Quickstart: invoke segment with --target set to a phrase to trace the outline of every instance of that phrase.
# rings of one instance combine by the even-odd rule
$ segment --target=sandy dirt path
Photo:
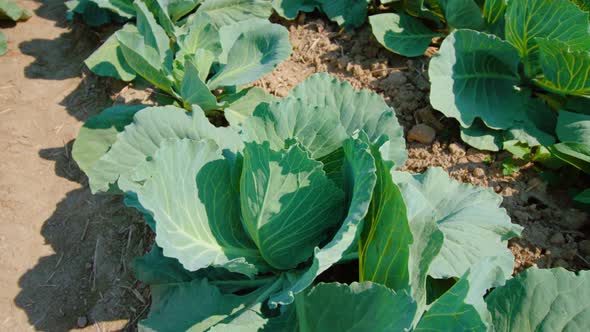
[[[146,307],[146,300],[133,294],[134,281],[130,277],[129,261],[141,248],[142,229],[115,197],[96,197],[91,195],[85,184],[86,180],[70,156],[72,142],[84,120],[111,102],[99,80],[82,78],[83,60],[97,46],[98,38],[82,26],[69,27],[65,19],[64,0],[20,1],[22,5],[34,12],[30,21],[0,26],[9,39],[9,52],[0,59],[0,272],[0,331],[28,331],[32,329],[48,331],[66,331],[88,323],[87,330],[111,331],[122,327]]]

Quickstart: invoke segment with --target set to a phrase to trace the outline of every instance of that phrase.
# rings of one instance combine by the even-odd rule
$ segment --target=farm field
[[[59,331],[77,329],[88,331],[136,330],[138,322],[145,320],[150,310],[152,291],[148,283],[136,279],[134,259],[149,252],[156,238],[142,213],[124,205],[122,195],[91,193],[110,190],[109,183],[92,182],[73,158],[74,141],[85,122],[111,106],[137,105],[164,106],[163,92],[141,78],[129,83],[95,75],[83,62],[121,26],[114,23],[93,29],[78,17],[69,22],[65,3],[56,0],[38,1],[26,0],[18,3],[33,13],[29,20],[15,24],[2,22],[1,29],[8,37],[8,51],[0,60],[0,270],[0,331],[44,330]],[[260,88],[278,98],[288,97],[294,88],[303,84],[314,74],[327,73],[337,80],[348,83],[356,90],[366,89],[377,94],[395,113],[400,129],[400,137],[406,141],[407,160],[397,170],[417,174],[426,172],[429,167],[441,167],[449,176],[441,187],[452,188],[452,179],[475,186],[473,195],[482,195],[478,188],[486,188],[504,198],[499,208],[491,207],[500,221],[505,210],[512,223],[506,222],[503,235],[495,234],[494,241],[502,242],[515,258],[508,274],[521,272],[532,266],[563,269],[576,272],[590,269],[590,233],[588,207],[573,200],[571,181],[576,189],[589,187],[588,177],[581,172],[568,170],[542,173],[546,169],[530,160],[513,159],[513,153],[506,151],[491,152],[475,149],[462,140],[458,123],[432,107],[429,100],[431,85],[427,71],[436,47],[428,47],[427,55],[409,58],[394,53],[381,46],[368,25],[346,31],[318,12],[300,14],[293,20],[287,20],[274,13],[269,21],[286,29],[292,53],[267,74],[243,85]],[[379,281],[370,279],[358,280],[359,268],[348,270],[350,263],[335,266],[318,277],[323,282]],[[564,171],[574,175],[567,185],[548,185],[547,177],[559,177]],[[128,186],[146,198],[144,202],[157,200],[131,185],[122,183],[125,174],[118,176],[119,187]],[[351,136],[341,144],[344,151],[352,150],[353,142],[365,142],[362,137]],[[185,267],[191,264],[190,255],[180,254],[176,257]],[[378,170],[380,157],[386,166],[389,155],[380,152],[374,167]],[[291,148],[280,157],[287,158],[305,148]],[[272,269],[285,263],[279,259],[266,262]],[[327,76],[319,75],[317,80],[340,86]],[[148,323],[157,331],[160,323],[157,317]],[[265,153],[252,148],[243,157]],[[242,187],[246,187],[247,173],[242,169]],[[248,228],[249,239],[262,236]],[[246,160],[243,167],[255,167],[254,162]],[[219,125],[219,114],[214,114],[212,122]],[[159,206],[151,211],[157,220]],[[443,247],[451,252],[463,248]],[[378,181],[384,192],[389,187]],[[342,190],[345,197],[353,194]],[[318,160],[309,158],[310,165]]]

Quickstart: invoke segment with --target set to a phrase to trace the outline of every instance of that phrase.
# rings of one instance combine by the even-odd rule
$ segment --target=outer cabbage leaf
[[[409,226],[404,199],[399,189],[392,179],[391,172],[393,164],[383,160],[377,148],[375,146],[372,150],[375,159],[377,179],[368,213],[364,220],[363,229],[359,241],[359,280],[375,282],[386,286],[396,291],[405,289],[409,289],[410,279],[408,268],[410,253],[410,247],[413,241],[413,237]]]
[[[148,318],[139,322],[139,331],[173,332],[182,331],[205,331],[226,319],[258,303],[258,299],[274,284],[261,288],[246,295],[223,294],[220,290],[205,279],[196,279],[190,282],[166,284],[152,286],[152,306]]]
[[[244,165],[240,185],[240,199],[243,223],[250,236],[256,244],[263,258],[273,267],[283,270],[292,269],[313,255],[314,247],[326,238],[327,232],[342,220],[343,193],[334,183],[327,178],[322,168],[322,163],[309,158],[307,153],[296,144],[285,150],[276,152],[270,149],[268,142],[261,144],[247,143],[244,149]]]
[[[491,151],[500,151],[503,147],[503,138],[504,130],[495,130],[487,127],[480,119],[476,119],[471,126],[466,128],[462,127],[460,129],[461,138],[464,142],[477,149]]]
[[[506,259],[503,257],[489,258],[477,263],[460,278],[454,286],[434,302],[425,314],[421,318],[414,331],[430,331],[434,330],[447,331],[484,331],[489,329],[491,318],[483,298],[485,294],[490,288],[500,286],[504,284],[506,279],[505,272],[499,267],[505,264],[497,261]],[[500,329],[499,331],[513,331]]]
[[[366,90],[356,91],[350,84],[341,82],[327,74],[315,74],[292,90],[288,97],[277,103],[271,104],[268,108],[255,111],[252,118],[245,122],[245,135],[258,142],[269,141],[274,149],[281,148],[284,141],[296,137],[311,154],[313,159],[321,159],[340,149],[345,138],[360,130],[365,132],[372,143],[379,142],[384,136],[389,139],[381,145],[380,150],[386,160],[389,160],[400,166],[404,164],[406,159],[405,142],[402,129],[399,125],[393,109],[386,104],[381,97]]]
[[[97,161],[109,151],[110,147],[115,143],[118,134],[124,130],[124,127],[131,123],[135,114],[147,106],[141,105],[118,105],[106,109],[89,119],[80,130],[73,146],[72,154],[74,159],[78,165],[86,174],[90,174],[92,169]]]
[[[410,327],[416,311],[416,305],[406,292],[395,292],[379,284],[369,282],[355,283],[348,285],[337,283],[321,283],[304,293],[298,294],[295,298],[295,304],[288,306],[282,316],[270,320],[266,328],[270,331],[298,331],[302,332],[329,331],[339,332],[366,331],[384,332],[389,331],[404,331]]]
[[[513,268],[513,256],[507,248],[507,240],[520,234],[522,227],[511,223],[505,209],[499,207],[503,198],[489,189],[476,187],[453,180],[440,168],[430,168],[424,174],[412,175],[402,172],[394,172],[393,177],[399,186],[407,205],[407,214],[410,221],[410,228],[415,223],[423,223],[427,220],[434,220],[444,236],[444,241],[442,247],[429,269],[429,275],[435,278],[461,277],[471,266],[487,257],[500,257],[501,267],[507,278],[511,275]]]
[[[136,187],[130,177],[139,165],[154,154],[164,140],[188,138],[196,140],[207,138],[215,140],[223,148],[238,152],[242,147],[242,142],[239,136],[232,128],[214,128],[200,110],[196,110],[191,114],[187,114],[184,110],[171,106],[164,107],[149,107],[134,115],[134,122],[123,131],[117,135],[117,139],[106,154],[101,157],[90,170],[86,172],[89,178],[90,187],[93,192],[106,191],[110,185],[118,182],[122,189],[130,189]]]
[[[530,0],[528,1],[511,1],[506,11],[506,40],[512,44],[518,51],[525,64],[525,73],[530,77],[537,73],[537,67],[539,47],[537,37],[545,38],[566,43],[574,50],[586,50],[590,48],[588,13],[583,12],[573,3],[568,0],[556,0],[552,1],[540,0]]]
[[[321,248],[316,248],[311,266],[302,270],[287,273],[287,282],[281,291],[270,297],[269,306],[274,307],[279,304],[283,305],[293,303],[294,295],[303,291],[312,284],[315,278],[334,264],[341,260],[344,255],[352,246],[358,237],[363,220],[367,213],[376,181],[375,161],[370,152],[370,148],[366,137],[362,132],[359,139],[348,138],[343,144],[343,149],[345,157],[345,164],[343,168],[345,193],[349,195],[346,199],[349,212],[332,240]]]
[[[276,97],[268,93],[264,89],[257,87],[251,87],[244,89],[237,93],[221,97],[219,101],[224,102],[228,105],[224,110],[225,117],[232,126],[237,127],[241,126],[246,119],[250,117],[258,106],[263,103],[270,103],[276,101]]]
[[[584,331],[590,323],[590,272],[582,271],[575,273],[560,268],[544,270],[532,267],[510,280],[502,287],[496,288],[486,298],[487,306],[491,314],[494,327],[499,331]]]
[[[270,2],[265,0],[205,0],[199,8],[197,12],[203,12],[209,15],[214,25],[218,27],[231,24],[253,18],[268,19],[272,12],[272,8]]]
[[[548,90],[562,95],[566,94],[575,95],[590,95],[590,53],[587,48],[579,51],[572,50],[567,44],[554,40],[538,38],[535,40],[539,46],[540,58],[540,63],[543,75],[540,79],[536,80],[537,83]],[[590,32],[587,37],[590,41]]]
[[[240,195],[238,191],[237,180],[232,178],[233,168],[237,166],[230,160],[224,158],[218,146],[211,140],[197,141],[187,139],[164,141],[152,160],[143,165],[142,175],[147,175],[145,182],[137,191],[140,204],[152,213],[156,224],[156,242],[163,250],[164,256],[177,258],[186,270],[195,271],[212,265],[223,267],[231,271],[253,276],[258,270],[254,264],[261,264],[260,255],[254,244],[244,230],[240,221]]]
[[[290,56],[292,50],[288,36],[288,32],[284,27],[274,24],[266,23],[263,29],[249,30],[244,31],[235,41],[227,54],[227,61],[221,69],[209,80],[208,85],[211,90],[221,86],[243,85],[255,81],[270,72],[280,63]]]
[[[394,182],[390,173],[392,165],[382,159],[375,145],[372,149],[376,161],[377,179],[370,207],[364,221],[363,228],[359,241],[359,264],[360,280],[377,282],[397,291],[405,291],[411,294],[416,304],[416,319],[420,317],[426,308],[427,295],[426,282],[429,268],[435,258],[439,254],[443,241],[443,234],[438,228],[435,220],[427,219],[414,219],[410,225],[407,214],[407,208],[400,190]]]
[[[384,47],[393,52],[410,57],[419,56],[423,55],[434,37],[443,35],[439,33],[435,33],[425,26],[420,19],[401,13],[400,14],[392,13],[387,13],[369,16],[369,19],[373,33],[377,39]]]
[[[95,51],[85,60],[86,66],[94,73],[100,76],[107,76],[116,78],[128,82],[133,80],[136,76],[135,72],[125,60],[121,47],[117,38],[116,34],[113,34]],[[136,29],[130,25],[126,25],[120,30],[131,32],[136,31]]]
[[[494,36],[469,30],[458,30],[447,37],[444,41],[438,54],[432,58],[429,69],[429,76],[432,84],[430,98],[433,107],[449,117],[453,117],[459,121],[462,127],[470,127],[476,117],[481,118],[488,127],[505,129],[509,127],[517,120],[522,118],[526,103],[526,95],[518,93],[515,87],[519,82],[518,68],[519,60],[517,52],[511,45]]]

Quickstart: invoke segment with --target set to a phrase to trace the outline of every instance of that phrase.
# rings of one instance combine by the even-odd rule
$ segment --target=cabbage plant
[[[404,137],[393,110],[377,94],[357,90],[322,73],[309,78],[280,101],[259,104],[240,126],[213,127],[198,108],[191,112],[175,107],[116,106],[90,119],[81,131],[74,150],[74,157],[87,174],[93,192],[117,189],[125,193],[127,205],[138,209],[156,234],[152,251],[135,261],[136,277],[152,287],[152,308],[147,318],[139,323],[142,331],[384,331],[413,329],[488,330],[496,326],[526,324],[528,317],[534,316],[533,326],[573,326],[589,322],[585,312],[577,317],[575,304],[586,300],[587,274],[576,276],[562,270],[530,270],[510,281],[514,260],[506,241],[521,234],[522,228],[513,224],[501,205],[501,197],[489,189],[458,183],[437,167],[416,175],[395,170],[406,161]],[[349,268],[357,282],[346,284],[325,280],[339,280],[341,268]],[[549,310],[554,302],[560,303],[564,314],[555,315]],[[559,296],[575,286],[575,297]],[[545,300],[528,305],[538,296]],[[538,282],[547,283],[546,287],[533,287]],[[496,287],[484,301],[483,294]]]
[[[283,27],[261,19],[254,18],[232,23],[234,19],[243,19],[245,14],[237,17],[225,8],[217,9],[223,16],[216,12],[211,16],[206,2],[180,26],[174,24],[170,15],[163,7],[156,9],[150,7],[148,1],[137,1],[134,6],[137,12],[137,23],[126,25],[112,36],[84,62],[97,75],[110,76],[126,81],[131,81],[138,76],[144,79],[172,98],[180,106],[190,110],[196,105],[207,113],[228,111],[233,113],[227,117],[231,121],[238,121],[259,102],[273,99],[261,89],[252,87],[243,90],[242,86],[255,81],[273,70],[276,65],[286,59],[292,53],[287,30]],[[229,23],[218,28],[220,22]]]
[[[290,20],[295,19],[299,12],[312,12],[318,10],[325,14],[331,20],[346,28],[357,28],[363,25],[366,21],[368,9],[371,0],[341,0],[337,1],[327,0],[272,0],[272,6],[279,15]]]
[[[496,31],[499,23],[490,11],[497,6],[505,6],[505,0],[486,0],[482,9],[478,0],[436,0],[420,1],[414,0],[408,1],[380,0],[382,4],[388,6],[386,10],[390,12],[373,15],[369,18],[373,33],[378,41],[386,48],[391,51],[405,56],[412,57],[423,55],[432,42],[433,38],[443,37],[455,29],[467,29]]]
[[[178,24],[189,14],[199,7],[199,11],[206,12],[219,24],[227,24],[228,21],[234,22],[254,17],[263,19],[267,19],[271,13],[271,6],[269,1],[265,0],[147,0],[146,3],[150,8],[154,8],[160,10],[168,16],[167,20],[174,24]],[[136,10],[134,6],[134,0],[70,0],[65,2],[68,9],[68,18],[72,19],[75,14],[79,14],[89,26],[99,26],[113,21],[118,22],[123,22],[136,19]]]
[[[522,157],[544,160],[548,154],[546,147],[556,156],[588,172],[588,131],[583,129],[587,125],[590,90],[590,35],[589,15],[569,0],[545,1],[541,0],[500,2],[489,0],[488,13],[502,23],[500,32],[495,34],[464,29],[457,30],[445,39],[438,54],[433,57],[429,70],[429,76],[432,84],[430,98],[433,107],[449,117],[455,118],[460,123],[462,140],[477,148],[495,151],[506,149]]]

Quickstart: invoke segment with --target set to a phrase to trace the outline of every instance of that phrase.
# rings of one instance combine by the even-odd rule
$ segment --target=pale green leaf
[[[199,8],[197,12],[203,12],[209,15],[214,25],[218,27],[244,21],[253,18],[268,19],[272,12],[272,9],[270,1],[262,0],[205,0]]]
[[[285,140],[296,137],[311,154],[314,159],[326,157],[340,148],[345,138],[360,130],[367,134],[371,143],[376,143],[384,137],[388,139],[380,148],[383,158],[394,162],[400,168],[405,162],[406,158],[405,143],[403,131],[397,120],[394,110],[386,104],[380,96],[367,90],[356,91],[349,83],[340,82],[329,74],[316,74],[306,80],[291,91],[290,96],[275,104],[271,104],[268,110],[257,111],[245,124],[247,128],[246,133],[252,139],[259,142],[267,140],[276,150]]]
[[[118,40],[116,34],[113,34],[95,51],[85,60],[86,66],[94,73],[100,76],[107,76],[116,78],[128,82],[133,80],[136,76],[135,72],[126,61]],[[129,24],[122,27],[121,31],[135,31],[137,30]]]
[[[386,48],[391,51],[402,55],[411,57],[423,55],[434,37],[441,36],[443,34],[435,33],[423,24],[419,19],[402,13],[398,14],[394,13],[387,13],[369,16],[369,19],[373,33],[379,42]]]
[[[123,182],[118,185],[129,189],[135,186],[130,177],[138,166],[154,154],[164,140],[188,138],[196,140],[207,138],[215,140],[223,148],[238,152],[242,147],[242,142],[238,134],[232,128],[216,128],[210,124],[202,111],[196,110],[191,114],[187,114],[185,110],[170,106],[165,107],[153,107],[147,108],[135,114],[133,123],[128,126],[125,131],[118,134],[116,141],[105,155],[101,157],[87,173],[92,192],[105,191],[112,185],[123,179]]]
[[[519,61],[517,50],[506,42],[494,36],[469,30],[457,30],[445,39],[440,50],[432,59],[429,68],[429,76],[432,84],[430,98],[433,107],[449,117],[457,119],[463,127],[470,127],[475,119],[479,117],[489,127],[497,129],[504,129],[509,127],[517,120],[523,118],[527,96],[517,92],[515,87],[519,82],[518,67]]]
[[[276,97],[268,93],[264,89],[257,87],[251,87],[242,90],[238,93],[226,95],[219,100],[222,102],[226,102],[228,107],[224,109],[224,114],[230,125],[237,127],[242,125],[242,124],[247,118],[251,116],[255,109],[262,103],[270,103],[276,101]]]
[[[95,164],[100,158],[104,156],[115,142],[117,138],[118,133],[123,131],[125,126],[131,123],[135,114],[147,106],[141,105],[118,105],[106,109],[89,119],[80,130],[73,146],[72,155],[81,170],[90,175]]]
[[[162,63],[158,52],[153,48],[145,44],[144,40],[140,34],[136,31],[126,31],[120,30],[115,34],[126,62],[133,70],[143,78],[157,87],[169,93],[172,93],[172,80],[164,73]]]
[[[222,52],[219,32],[217,28],[212,24],[210,17],[203,13],[199,13],[190,16],[185,26],[186,32],[184,33],[179,33],[178,40],[179,50],[177,51],[176,58],[181,59],[188,55],[194,54],[200,49],[209,50],[214,56],[218,56]]]
[[[572,272],[559,268],[544,270],[532,267],[510,280],[502,287],[497,288],[490,293],[486,299],[487,306],[491,314],[494,326],[497,331],[585,331],[590,323],[590,275],[589,271]]]
[[[141,172],[146,178],[142,186],[136,190],[141,205],[152,213],[156,224],[156,242],[162,249],[165,256],[175,258],[189,271],[194,271],[211,266],[221,266],[231,271],[251,275],[256,274],[258,270],[255,264],[260,263],[260,255],[254,244],[244,231],[240,218],[240,195],[238,186],[234,185],[236,179],[232,178],[233,168],[238,166],[228,159],[224,158],[217,144],[210,140],[175,140],[164,141],[151,160],[144,165]]]
[[[423,315],[414,331],[486,331],[490,326],[491,318],[483,298],[487,291],[491,288],[503,285],[506,279],[505,272],[499,266],[505,265],[497,260],[505,260],[505,258],[489,258],[481,261],[476,264],[467,271],[463,275],[452,288],[445,293],[433,303],[427,312]],[[501,329],[498,331],[514,331]]]
[[[290,56],[292,49],[289,41],[288,32],[283,26],[268,23],[263,29],[251,30],[246,31],[239,36],[227,54],[227,63],[209,80],[208,85],[211,89],[223,86],[245,85],[252,82],[271,72],[276,66]]]
[[[326,176],[322,168],[322,163],[309,158],[308,154],[296,144],[283,151],[272,151],[268,142],[261,144],[247,143],[244,150],[244,166],[240,184],[240,199],[243,223],[250,236],[256,244],[262,256],[272,266],[278,269],[291,269],[312,256],[315,248],[327,237],[327,231],[342,221],[343,193]]]
[[[460,129],[461,138],[464,142],[477,149],[491,151],[498,151],[502,149],[503,143],[503,130],[496,130],[489,128],[478,119],[473,122],[471,126],[466,128],[462,127]]]
[[[400,187],[408,208],[407,214],[410,221],[410,228],[415,222],[422,223],[426,220],[434,220],[444,236],[444,243],[429,269],[429,275],[436,278],[460,277],[472,266],[486,257],[501,257],[506,259],[498,260],[503,263],[501,267],[507,277],[511,275],[513,268],[513,255],[507,247],[507,240],[519,235],[523,228],[511,223],[505,209],[500,208],[502,198],[490,189],[478,187],[458,182],[452,179],[440,168],[430,168],[425,173],[412,176],[404,172],[393,172],[393,178]]]
[[[149,10],[144,2],[135,0],[134,5],[136,9],[137,20],[136,25],[140,35],[142,36],[146,46],[155,50],[159,56],[163,68],[172,56],[170,48],[170,41],[163,27],[159,25],[152,13]]]

